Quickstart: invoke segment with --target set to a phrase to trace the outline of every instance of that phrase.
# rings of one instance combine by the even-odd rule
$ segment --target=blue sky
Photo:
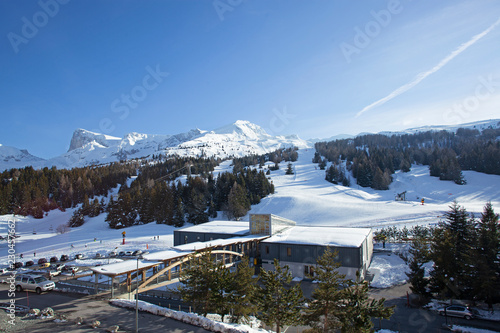
[[[81,128],[120,137],[132,131],[151,134],[176,134],[195,128],[210,130],[243,119],[256,123],[275,135],[297,134],[303,138],[324,138],[343,133],[353,134],[402,129],[424,125],[453,124],[500,117],[500,1],[445,1],[330,1],[258,0],[175,1],[1,0],[0,5],[0,80],[1,144],[29,150],[32,154],[45,158],[55,157],[67,151],[73,130]]]

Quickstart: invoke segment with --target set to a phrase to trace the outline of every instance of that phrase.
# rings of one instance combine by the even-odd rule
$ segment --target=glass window
[[[291,257],[290,256],[292,255],[292,251],[291,247],[288,247],[287,250],[287,256]]]
[[[268,247],[266,244],[265,249],[266,254],[269,254],[269,245]]]

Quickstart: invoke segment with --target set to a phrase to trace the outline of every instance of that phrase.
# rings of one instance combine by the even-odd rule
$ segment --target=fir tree
[[[237,266],[236,271],[233,275],[231,281],[231,287],[229,295],[227,299],[228,304],[231,310],[231,321],[234,323],[239,323],[242,318],[249,319],[249,316],[257,312],[257,306],[255,302],[256,287],[257,279],[253,277],[254,273],[254,268],[249,265],[249,258],[245,256]]]
[[[475,250],[474,261],[476,269],[474,273],[474,293],[481,299],[486,301],[490,308],[491,308],[494,301],[499,299],[500,295],[500,236],[499,215],[494,212],[491,202],[487,202],[478,225],[478,242]]]
[[[248,198],[244,188],[240,186],[236,181],[233,185],[229,193],[226,213],[230,219],[238,220],[242,216],[246,215],[251,206]]]
[[[291,286],[292,276],[288,266],[281,267],[277,259],[274,259],[274,270],[269,271],[262,269],[259,276],[261,283],[257,290],[257,302],[260,310],[257,314],[258,318],[268,325],[276,325],[276,332],[280,333],[283,326],[290,325],[295,325],[301,323],[300,309],[303,304],[303,300],[302,291],[299,285]]]
[[[344,294],[342,290],[345,284],[345,275],[339,273],[340,262],[335,261],[339,254],[336,252],[332,252],[328,246],[325,251],[317,260],[317,265],[315,269],[316,274],[315,278],[318,282],[317,287],[313,290],[312,299],[305,311],[305,323],[314,329],[314,331],[327,333],[328,332],[336,332],[341,325],[338,317],[340,312],[344,311],[342,305]]]
[[[413,293],[421,297],[426,298],[430,296],[430,292],[426,289],[430,281],[424,277],[425,273],[424,264],[429,261],[430,254],[428,245],[426,240],[420,237],[414,237],[411,242],[411,246],[409,252],[410,257],[407,263],[411,272],[406,273],[407,276],[411,285],[410,288]]]
[[[394,306],[388,307],[385,306],[385,299],[383,298],[379,300],[369,299],[368,295],[369,291],[368,283],[365,281],[359,282],[352,282],[351,280],[348,287],[344,289],[344,302],[343,300],[344,311],[339,312],[339,318],[341,325],[341,333],[367,333],[373,331],[373,326],[372,318],[378,318],[389,319],[392,315],[394,311]],[[360,276],[358,272],[356,276]]]
[[[431,257],[434,262],[434,268],[431,274],[431,286],[435,292],[443,292],[449,296],[460,297],[470,295],[471,278],[472,256],[472,248],[475,241],[475,233],[474,226],[465,209],[454,202],[450,207],[449,211],[445,213],[446,220],[440,223],[439,227],[435,231],[431,248]]]

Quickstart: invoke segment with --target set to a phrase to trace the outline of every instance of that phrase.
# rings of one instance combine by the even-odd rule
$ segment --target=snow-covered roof
[[[160,260],[160,261],[172,259],[184,256],[186,255],[186,253],[178,250],[173,249],[169,249],[169,250],[154,252],[143,256],[144,259],[149,261],[154,260]]]
[[[333,227],[328,227],[320,226],[316,227],[308,226],[295,226],[272,236],[262,242],[265,243],[281,243],[292,244],[315,245],[333,246],[342,247],[359,247],[370,233],[372,228],[355,228]]]
[[[127,260],[122,262],[106,265],[94,267],[90,268],[93,272],[110,276],[120,275],[126,273],[136,271],[138,266],[139,269],[144,268],[149,268],[155,266],[159,264],[159,262],[144,261],[140,260],[137,263],[137,260]]]
[[[182,251],[190,251],[190,252],[207,248],[219,246],[224,246],[256,240],[261,240],[266,238],[270,236],[264,235],[246,235],[248,236],[237,237],[233,237],[225,239],[216,239],[204,242],[195,242],[176,246],[173,248]]]
[[[229,234],[239,235],[245,235],[249,233],[249,222],[231,221],[214,221],[192,226],[183,228],[178,230],[183,231],[206,233]]]

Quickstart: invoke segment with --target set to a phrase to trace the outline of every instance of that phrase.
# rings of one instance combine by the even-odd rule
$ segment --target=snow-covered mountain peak
[[[232,124],[221,127],[213,131],[214,134],[232,134],[246,137],[253,140],[266,139],[271,137],[266,131],[259,126],[248,121],[242,120],[238,120]]]
[[[0,144],[0,171],[4,169],[15,168],[23,167],[27,165],[34,165],[32,166],[37,167],[46,160],[43,159],[30,154],[26,149],[19,149],[14,147],[6,146]]]
[[[108,147],[112,145],[116,145],[121,139],[120,138],[98,133],[93,132],[83,129],[78,129],[74,131],[70,144],[68,152],[85,146],[90,143],[95,142],[101,146]]]

